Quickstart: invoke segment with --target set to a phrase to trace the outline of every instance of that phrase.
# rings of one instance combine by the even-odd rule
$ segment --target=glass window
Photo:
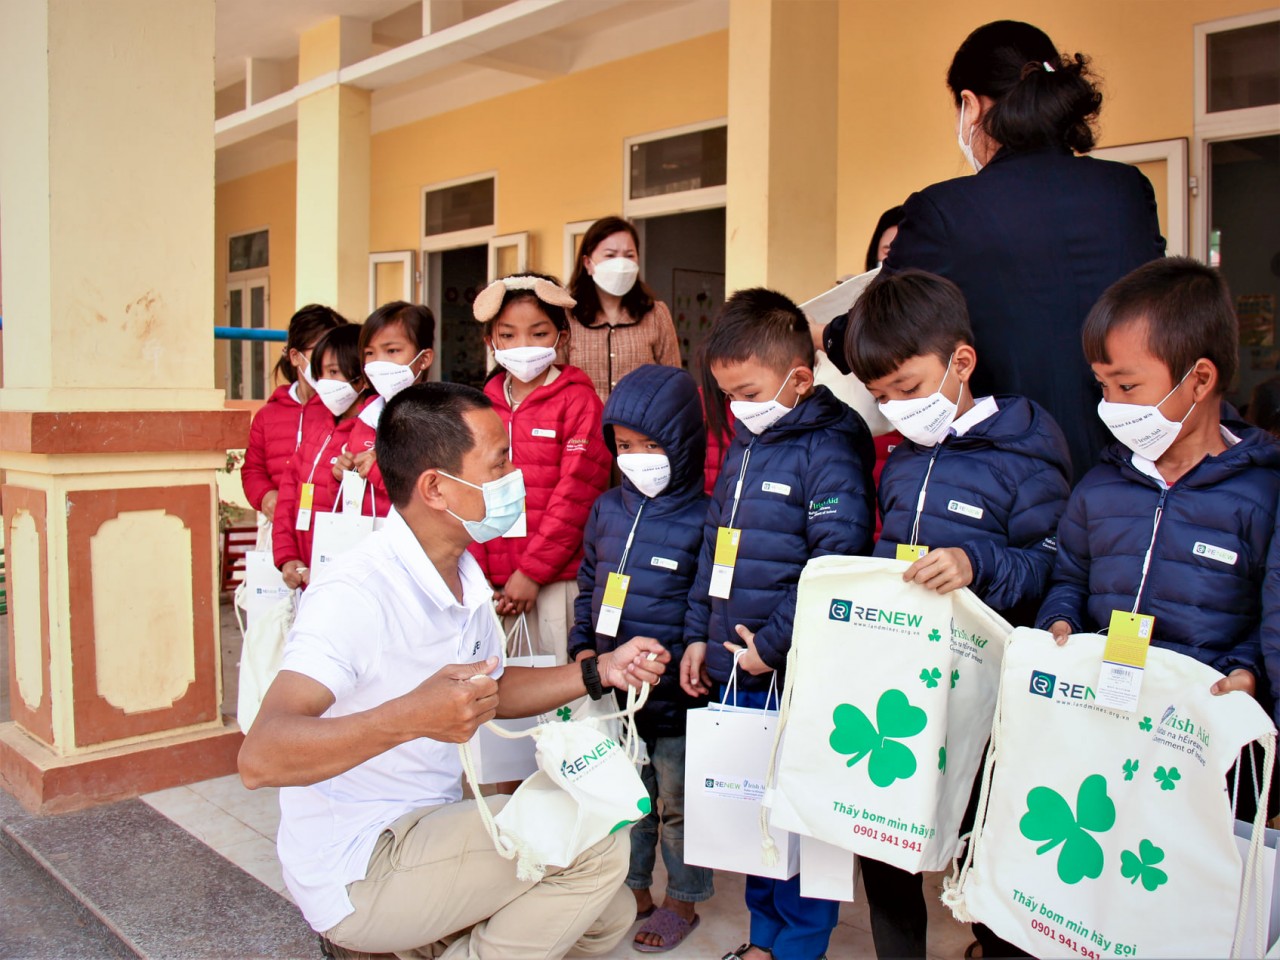
[[[269,249],[268,230],[231,237],[229,243],[229,271],[234,272],[268,267]]]
[[[494,178],[484,179],[428,191],[425,195],[425,235],[431,236],[493,225],[495,221],[494,208]]]
[[[1207,111],[1211,113],[1256,107],[1280,103],[1280,20],[1207,34]]]
[[[630,196],[632,200],[723,185],[727,182],[727,126],[709,129],[631,145]]]

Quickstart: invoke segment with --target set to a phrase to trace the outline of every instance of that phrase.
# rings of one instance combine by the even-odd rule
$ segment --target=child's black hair
[[[1225,393],[1235,375],[1238,363],[1238,327],[1228,286],[1218,271],[1187,257],[1169,257],[1151,261],[1118,280],[1103,293],[1086,318],[1081,338],[1088,363],[1111,363],[1106,344],[1109,333],[1130,323],[1141,321],[1146,323],[1147,349],[1165,364],[1175,383],[1185,376],[1198,359],[1205,358],[1214,364],[1218,373],[1217,393]]]
[[[419,351],[433,348],[435,336],[435,318],[428,306],[400,301],[392,301],[374,310],[361,327],[358,349],[362,358],[374,336],[387,327],[399,323]]]
[[[554,325],[556,330],[562,332],[569,329],[569,313],[565,308],[542,301],[532,289],[507,289],[504,294],[500,307],[494,317],[483,324],[483,335],[490,338],[495,324],[510,303],[527,300],[533,303]],[[527,271],[513,276],[530,277],[548,281],[556,286],[560,286],[559,280],[551,275]]]
[[[888,275],[882,273],[872,281],[850,311],[844,347],[852,371],[864,384],[890,375],[911,357],[933,355],[946,364],[958,344],[973,345],[973,336],[964,296],[955,284],[944,278],[924,271],[911,269]]]
[[[736,363],[755,359],[781,375],[797,365],[812,368],[815,362],[815,351],[807,317],[795,303],[783,294],[764,288],[751,288],[735,292],[723,305],[701,346],[699,368],[708,427],[718,437],[728,437],[730,426],[725,410],[725,396],[711,372],[712,363]]]
[[[363,366],[359,343],[361,332],[361,324],[343,324],[328,331],[315,344],[312,351],[310,368],[312,377],[318,380],[322,378],[325,356],[331,351],[336,354],[335,361],[348,382],[354,385],[363,380]]]
[[[281,356],[276,365],[276,374],[292,385],[297,379],[296,369],[290,361],[289,355],[292,350],[303,352],[313,349],[314,345],[320,337],[330,330],[348,322],[341,314],[329,307],[316,304],[308,304],[295,312],[289,322],[286,342]]]

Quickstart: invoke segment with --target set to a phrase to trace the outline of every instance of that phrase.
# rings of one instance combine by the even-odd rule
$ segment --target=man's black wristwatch
[[[580,662],[582,674],[582,678],[588,694],[592,700],[597,701],[604,697],[605,689],[598,672],[597,657],[591,656],[583,658]]]

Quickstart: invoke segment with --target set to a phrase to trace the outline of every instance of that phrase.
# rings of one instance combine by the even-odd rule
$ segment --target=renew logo
[[[871,624],[882,624],[897,627],[919,627],[923,621],[923,615],[901,611],[895,611],[859,605],[850,600],[840,599],[833,599],[829,609],[829,619],[845,622],[859,621]]]
[[[1056,675],[1032,669],[1029,685],[1029,693],[1049,699],[1059,698],[1069,700],[1084,701],[1097,699],[1094,688],[1084,684],[1059,681]]]

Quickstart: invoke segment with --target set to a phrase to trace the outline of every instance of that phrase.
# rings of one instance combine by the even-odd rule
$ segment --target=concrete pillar
[[[777,289],[801,303],[834,285],[836,278],[836,166],[837,44],[839,5],[828,0],[730,0],[729,34],[727,199],[726,220],[726,291],[761,285]]]
[[[213,388],[214,149],[213,144],[213,0],[3,0],[0,4],[0,192],[5,318],[4,387],[0,391],[0,464],[10,611],[10,691],[13,722],[0,725],[0,783],[30,808],[52,812],[232,772],[240,734],[220,713],[215,472],[247,437],[247,413],[223,410],[222,393]]]
[[[298,103],[297,134],[297,161],[296,306],[316,302],[333,306],[352,321],[362,320],[367,312],[370,181],[370,91],[333,84],[303,98]],[[371,23],[336,17],[303,34],[300,47],[299,82],[306,82],[367,57],[370,51]]]

